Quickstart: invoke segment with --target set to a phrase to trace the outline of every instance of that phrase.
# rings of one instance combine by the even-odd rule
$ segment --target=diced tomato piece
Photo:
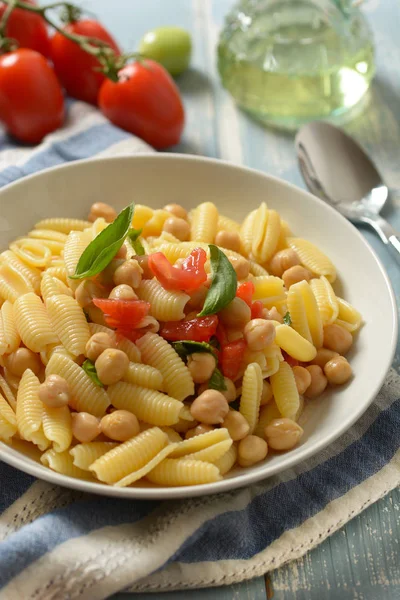
[[[239,285],[237,289],[236,296],[240,298],[245,301],[248,305],[250,308],[252,304],[252,298],[255,291],[254,283],[251,281],[246,281]]]
[[[94,298],[93,302],[97,307],[101,309],[104,314],[105,320],[110,327],[123,331],[132,331],[149,312],[150,308],[150,304],[147,302],[139,300],[126,300],[110,299]]]
[[[148,255],[148,265],[153,274],[165,289],[170,290],[178,290],[190,293],[198,289],[207,279],[207,274],[204,267],[207,259],[206,252],[201,248],[195,248],[183,263],[180,268],[176,267],[171,264],[163,253],[159,252]]]
[[[168,322],[163,325],[160,330],[160,335],[169,341],[190,340],[200,342],[209,342],[210,339],[216,332],[218,324],[218,318],[215,314],[210,316],[199,317],[186,321],[182,321]]]
[[[261,301],[256,301],[251,304],[251,318],[254,319],[262,318],[264,307]]]
[[[298,366],[300,364],[298,360],[292,357],[284,351],[282,351],[282,356],[283,354],[284,359],[291,367]]]
[[[218,326],[215,335],[218,341],[221,348],[228,343],[228,340],[227,335],[223,326],[219,321]]]
[[[221,350],[220,359],[221,368],[224,376],[234,380],[237,376],[241,365],[246,347],[246,343],[243,339],[239,339],[224,345]]]

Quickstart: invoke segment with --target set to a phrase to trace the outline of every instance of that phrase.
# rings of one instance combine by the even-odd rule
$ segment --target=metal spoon
[[[386,202],[389,191],[372,161],[355,141],[341,130],[326,122],[315,121],[305,125],[299,130],[295,140],[299,166],[306,184],[311,192],[335,208],[354,223],[367,223],[377,232],[384,244],[396,251],[396,255],[400,260],[400,236],[384,218],[379,214]]]

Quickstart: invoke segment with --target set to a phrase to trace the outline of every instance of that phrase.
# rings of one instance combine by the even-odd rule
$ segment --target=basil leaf
[[[71,279],[79,279],[93,277],[105,269],[120,249],[130,229],[134,211],[134,204],[131,205],[122,210],[116,219],[105,228],[88,246],[81,255],[74,274]]]
[[[226,391],[227,387],[224,380],[224,377],[220,370],[216,367],[208,383],[209,390],[210,389],[215,389],[219,391]]]
[[[141,256],[145,255],[145,250],[139,238],[143,230],[144,229],[137,229],[131,228],[128,233],[128,238],[134,251],[135,251],[136,255]]]
[[[285,324],[290,326],[292,322],[290,313],[288,312],[287,311],[283,318],[284,325]]]
[[[237,287],[237,278],[235,270],[224,253],[217,247],[217,246],[209,244],[212,275],[213,275],[211,284],[206,297],[202,311],[197,316],[205,316],[217,313],[230,303],[235,298]]]
[[[90,360],[86,359],[82,365],[82,367],[85,372],[97,386],[104,388],[104,386],[99,379],[97,373],[94,363]]]
[[[197,352],[207,352],[212,354],[216,359],[217,357],[212,346],[206,342],[199,342],[188,340],[183,340],[181,341],[172,342],[172,346],[182,359],[186,359],[187,355]]]

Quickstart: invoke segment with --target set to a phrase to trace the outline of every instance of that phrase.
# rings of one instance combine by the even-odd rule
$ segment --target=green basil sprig
[[[75,274],[70,278],[75,279],[81,279],[95,276],[105,269],[120,249],[130,229],[134,211],[134,203],[122,210],[116,219],[111,223],[101,232],[96,237],[87,247],[82,254],[76,267]]]
[[[214,389],[220,391],[226,391],[227,387],[225,382],[224,377],[220,370],[216,367],[208,383],[209,390],[210,389]]]
[[[290,313],[288,312],[287,311],[283,318],[284,325],[285,324],[290,326],[292,322]]]
[[[91,360],[87,359],[83,362],[82,367],[85,372],[97,386],[104,388],[104,385],[103,385],[98,377],[96,368],[94,364]]]
[[[188,355],[198,352],[204,352],[211,353],[216,359],[217,357],[214,349],[211,345],[206,342],[199,342],[188,340],[184,340],[180,341],[172,342],[172,346],[182,359],[186,359]]]
[[[137,256],[141,256],[145,255],[145,250],[139,238],[143,230],[144,229],[137,229],[131,228],[128,233],[128,238],[131,245]]]
[[[225,254],[215,245],[209,245],[210,253],[210,258],[212,273],[212,281],[206,297],[202,311],[197,316],[205,316],[217,313],[230,303],[235,298],[237,287],[237,279],[236,272]]]

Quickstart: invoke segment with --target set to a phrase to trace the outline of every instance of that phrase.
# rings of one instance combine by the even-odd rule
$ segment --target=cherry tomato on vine
[[[21,48],[30,48],[48,57],[50,53],[50,41],[46,23],[43,18],[39,15],[20,8],[14,8],[7,22],[5,33],[6,37],[15,39]],[[4,2],[0,2],[0,19],[2,18],[7,6]],[[33,0],[24,0],[28,4],[36,5],[37,3]]]
[[[98,60],[80,48],[78,44],[66,38],[57,31],[51,39],[51,56],[57,76],[69,95],[92,104],[97,104],[99,90],[105,78],[104,74],[97,70],[100,65]],[[118,56],[121,52],[116,42],[103,26],[94,19],[84,19],[66,25],[64,29],[70,33],[96,38],[107,43]]]
[[[178,143],[184,126],[184,110],[179,91],[168,72],[159,64],[151,60],[146,59],[128,64],[118,72],[118,81],[114,82],[108,79],[102,84],[99,95],[99,106],[106,117],[117,126],[136,135],[157,149],[163,149]]]
[[[8,132],[20,140],[27,143],[39,143],[45,135],[57,129],[62,125],[64,117],[64,100],[62,90],[57,78],[46,59],[38,52],[28,49],[20,49],[0,56],[0,119],[4,124]]]

